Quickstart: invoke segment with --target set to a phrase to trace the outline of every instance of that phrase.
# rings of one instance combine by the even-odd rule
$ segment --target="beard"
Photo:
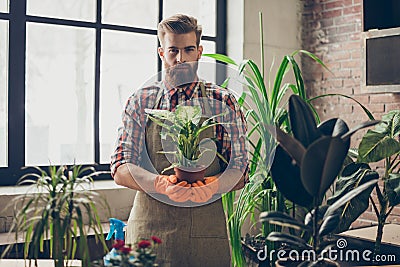
[[[174,87],[178,87],[189,84],[197,80],[197,74],[198,64],[197,60],[192,62],[184,63],[169,67],[166,68],[166,74],[165,78],[168,83],[172,86]]]

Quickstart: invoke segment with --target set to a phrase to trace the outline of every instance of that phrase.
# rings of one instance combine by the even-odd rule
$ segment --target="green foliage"
[[[89,190],[93,182],[92,177],[101,173],[89,167],[85,168],[75,165],[69,168],[65,166],[58,167],[50,166],[47,172],[36,166],[36,171],[25,175],[19,180],[19,185],[30,185],[33,190],[15,198],[13,202],[15,215],[10,232],[14,232],[16,241],[22,236],[25,240],[24,253],[24,259],[38,259],[39,255],[45,250],[45,239],[50,239],[50,253],[57,267],[63,266],[65,260],[74,259],[78,243],[83,266],[90,266],[90,259],[87,238],[88,231],[93,231],[97,241],[101,242],[106,253],[107,249],[98,212],[98,204],[109,210],[107,203],[94,190]],[[11,244],[1,256],[5,256],[7,252],[12,246]]]
[[[358,163],[370,163],[379,162],[383,164],[384,171],[380,178],[383,184],[383,190],[379,186],[375,186],[377,197],[377,201],[370,197],[378,222],[378,226],[375,245],[375,254],[379,253],[381,241],[383,233],[383,228],[386,220],[395,206],[400,204],[400,177],[399,170],[400,144],[399,140],[400,130],[400,110],[393,110],[382,116],[382,121],[373,129],[368,131],[363,137],[355,154]]]
[[[200,148],[200,134],[207,129],[223,123],[217,122],[214,120],[218,117],[224,116],[226,113],[219,114],[206,119],[201,124],[202,111],[200,106],[184,106],[178,105],[174,112],[166,110],[150,109],[145,109],[145,111],[153,122],[162,127],[161,136],[163,140],[169,138],[176,148],[176,150],[168,151],[161,151],[158,153],[171,154],[175,157],[175,163],[171,166],[163,170],[165,171],[171,169],[177,166],[190,167],[197,167],[200,158],[206,151],[210,151],[210,149]],[[216,155],[226,162],[226,159],[221,155],[215,151]]]
[[[276,139],[279,144],[271,169],[271,174],[277,188],[288,199],[301,206],[308,208],[310,212],[306,215],[304,223],[287,220],[277,220],[277,213],[265,212],[261,213],[260,220],[283,226],[282,221],[286,227],[297,229],[302,228],[306,233],[306,237],[312,235],[313,250],[318,254],[325,248],[326,244],[324,237],[333,232],[336,228],[341,218],[340,208],[360,194],[366,191],[370,193],[377,179],[359,179],[357,185],[342,191],[336,198],[332,198],[329,206],[320,206],[327,191],[332,185],[339,174],[349,149],[351,135],[361,129],[377,124],[379,121],[367,121],[350,130],[344,121],[336,118],[324,122],[317,126],[312,110],[305,100],[296,95],[291,95],[289,99],[289,118],[292,131],[292,136],[280,129],[276,129]],[[272,241],[285,242],[301,249],[305,248],[305,240],[298,237],[283,233],[271,232],[267,238]]]
[[[329,205],[335,203],[339,199],[349,192],[354,189],[359,185],[374,179],[378,179],[379,177],[378,172],[372,171],[368,165],[363,163],[349,163],[343,170],[340,175],[335,184],[335,193],[326,200]],[[339,209],[340,211],[342,219],[338,222],[338,226],[336,227],[335,232],[338,233],[345,231],[350,227],[351,223],[355,221],[369,206],[369,198],[374,187],[369,187],[345,205]]]

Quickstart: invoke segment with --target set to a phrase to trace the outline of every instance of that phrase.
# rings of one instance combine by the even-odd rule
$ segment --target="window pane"
[[[216,69],[215,60],[211,58],[207,57],[202,57],[200,60],[201,64],[199,64],[199,66],[198,73],[200,78],[207,80],[207,81],[216,83]],[[203,52],[204,54],[208,54],[215,53],[216,48],[215,46],[215,42],[209,41],[201,40],[200,44],[203,46]]]
[[[43,25],[44,24],[27,23],[27,30],[26,105],[26,165],[55,164],[89,164],[94,162],[94,77],[95,33],[94,29],[84,29],[72,27]]]
[[[127,99],[132,93],[151,78],[156,77],[157,71],[157,37],[143,34],[128,33],[104,30],[102,36],[101,79],[100,108],[100,142],[101,146],[100,155],[101,163],[109,163],[111,154],[117,137],[117,129],[121,122],[121,115]]]
[[[8,0],[0,0],[0,12],[8,13],[9,12],[8,9],[9,4]]]
[[[102,22],[108,24],[116,24],[136,27],[143,28],[147,28],[156,29],[158,21],[158,1],[156,0],[139,1],[125,0],[103,0],[102,13]]]
[[[8,141],[7,137],[8,115],[8,99],[7,95],[8,81],[7,83],[8,77],[8,22],[4,21],[0,21],[0,167],[3,167],[7,166],[7,145]]]
[[[216,4],[215,0],[188,1],[174,0],[163,0],[163,12],[164,18],[166,18],[177,13],[181,13],[193,16],[198,19],[198,23],[202,25],[203,29],[203,35],[215,36],[216,26]]]
[[[90,21],[94,22],[96,17],[96,0],[72,0],[67,1],[63,0],[28,0],[27,3],[27,15],[33,15],[49,17],[66,19],[77,20]]]

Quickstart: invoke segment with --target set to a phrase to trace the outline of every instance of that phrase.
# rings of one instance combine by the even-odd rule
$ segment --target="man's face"
[[[197,47],[196,42],[196,34],[193,32],[182,34],[178,34],[166,32],[162,45],[158,50],[159,55],[163,62],[166,70],[167,80],[174,86],[179,86],[183,84],[191,83],[195,79],[197,71],[197,62],[200,58],[203,50],[202,46]]]

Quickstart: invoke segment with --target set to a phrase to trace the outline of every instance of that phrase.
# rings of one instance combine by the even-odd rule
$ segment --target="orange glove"
[[[216,194],[218,192],[219,186],[218,178],[216,177],[208,177],[210,178],[205,178],[205,182],[206,186],[208,186],[211,190],[212,194]]]
[[[156,192],[163,194],[167,193],[166,192],[167,187],[177,182],[177,179],[175,175],[165,176],[167,175],[157,175],[155,179],[154,184]]]
[[[212,185],[207,185],[200,181],[195,181],[197,182],[192,183],[192,197],[189,199],[193,202],[199,203],[203,203],[209,200],[210,200],[214,193],[213,193],[212,189],[215,190],[215,187],[210,186]]]
[[[189,184],[185,181],[181,181],[180,183],[168,185],[165,191],[165,194],[172,200],[176,202],[185,202],[191,199],[192,193],[191,189],[191,185]]]

